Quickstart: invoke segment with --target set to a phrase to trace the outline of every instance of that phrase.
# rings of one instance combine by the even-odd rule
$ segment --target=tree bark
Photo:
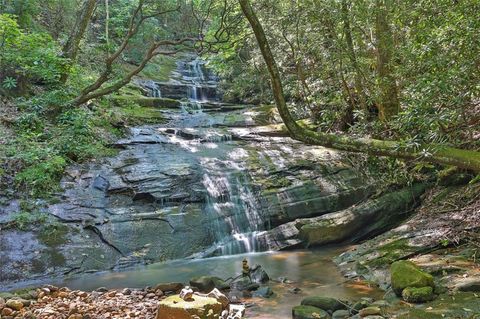
[[[354,138],[346,136],[341,136],[312,131],[301,127],[294,119],[289,111],[285,100],[281,78],[277,65],[268,42],[263,28],[251,5],[249,0],[239,0],[243,12],[251,25],[271,77],[271,85],[278,111],[283,120],[286,127],[292,137],[300,141],[310,144],[323,146],[346,151],[366,153],[368,154],[415,160],[420,160],[447,165],[451,165],[480,172],[480,152],[465,150],[433,144],[423,145],[415,149],[410,149],[395,141],[387,141],[365,138]]]
[[[63,56],[68,59],[73,63],[76,59],[78,54],[80,42],[84,36],[91,19],[96,8],[97,0],[85,0],[80,11],[74,27],[68,39],[63,48]],[[61,82],[65,83],[68,78],[68,73],[64,72],[61,76]]]
[[[394,45],[393,35],[387,19],[388,13],[388,9],[387,2],[390,0],[376,0],[375,33],[376,33],[377,49],[377,69],[379,88],[379,97],[378,101],[379,117],[381,121],[387,121],[399,112],[400,106],[398,96],[398,90],[395,78],[392,71],[392,56]]]

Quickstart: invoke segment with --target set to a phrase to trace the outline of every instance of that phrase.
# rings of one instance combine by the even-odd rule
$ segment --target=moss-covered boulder
[[[429,286],[425,287],[418,288],[412,287],[408,287],[404,289],[402,293],[402,297],[406,302],[415,303],[422,303],[426,302],[431,301],[434,299],[434,295],[433,288]]]
[[[312,306],[318,308],[319,308],[328,312],[331,313],[335,312],[337,310],[347,309],[345,303],[341,302],[337,299],[329,297],[321,296],[312,296],[305,298],[301,301],[301,305],[308,306]]]
[[[325,311],[319,308],[313,306],[303,305],[299,305],[301,306],[297,306],[292,309],[292,318],[295,319],[328,319],[330,318],[329,314]]]
[[[409,287],[420,288],[424,287],[428,287],[435,288],[433,277],[429,274],[423,271],[417,266],[412,262],[403,260],[395,262],[391,266],[391,280],[392,288],[396,295],[400,297],[402,296],[402,292],[405,288]]]
[[[221,315],[222,309],[222,304],[213,298],[205,297],[194,295],[192,299],[193,300],[185,301],[177,295],[174,295],[160,301],[157,313],[157,319],[190,319],[196,316],[202,319],[212,319],[217,318]]]

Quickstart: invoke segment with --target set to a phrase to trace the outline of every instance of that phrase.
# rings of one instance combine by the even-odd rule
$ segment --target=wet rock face
[[[174,77],[182,78],[183,84],[189,83],[190,100],[198,109],[162,109],[163,116],[169,121],[165,124],[134,127],[126,138],[115,143],[120,150],[117,156],[93,163],[69,167],[62,181],[64,191],[57,204],[50,206],[47,213],[56,218],[65,229],[54,245],[41,240],[40,234],[9,231],[0,233],[0,248],[2,252],[0,282],[5,283],[40,276],[53,276],[111,269],[120,269],[134,265],[195,256],[200,257],[289,248],[303,244],[304,240],[299,235],[298,220],[339,212],[340,216],[347,216],[349,208],[364,201],[375,192],[377,182],[355,170],[343,158],[342,153],[320,147],[308,146],[284,136],[270,127],[261,127],[269,117],[262,113],[271,112],[270,108],[223,105],[217,101],[199,102],[202,94],[192,95],[195,88],[215,85],[213,76],[200,72],[195,62],[188,71],[182,66]],[[379,216],[380,224],[362,225],[369,235],[392,226],[384,215]],[[348,227],[340,240],[358,231],[358,227]],[[160,88],[156,84],[151,90]],[[210,105],[205,111],[202,106]]]

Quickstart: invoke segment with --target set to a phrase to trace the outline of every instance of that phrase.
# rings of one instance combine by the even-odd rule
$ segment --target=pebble
[[[10,316],[12,315],[14,311],[11,309],[7,307],[6,307],[2,309],[1,314],[3,316]]]
[[[6,307],[10,308],[18,311],[25,307],[24,306],[23,302],[21,300],[11,299],[6,302]]]

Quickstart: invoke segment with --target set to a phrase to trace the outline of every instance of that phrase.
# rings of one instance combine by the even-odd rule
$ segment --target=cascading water
[[[202,105],[218,103],[216,91],[218,80],[213,74],[206,69],[204,61],[196,56],[187,56],[187,60],[177,62],[177,77],[169,82],[173,85],[186,89],[183,97],[178,96],[181,102],[180,107],[183,113],[182,130],[175,129],[175,142],[201,155],[199,160],[203,178],[202,183],[205,189],[205,197],[204,212],[211,221],[210,233],[215,244],[202,256],[225,255],[268,250],[265,243],[257,241],[257,235],[265,230],[266,223],[259,213],[260,209],[257,193],[246,168],[242,166],[240,157],[232,160],[232,156],[242,156],[243,149],[237,148],[232,152],[226,151],[233,145],[231,133],[217,128],[206,128],[209,124],[202,124],[203,128],[198,128],[200,122],[210,117],[203,110]],[[145,81],[144,86],[148,88],[155,94],[154,88],[158,88],[157,82]],[[201,154],[205,151],[208,155]],[[189,139],[185,140],[188,135]]]
[[[209,159],[202,164],[205,172],[203,178],[203,183],[207,191],[206,198],[206,213],[210,215],[214,220],[212,228],[212,233],[216,242],[210,254],[215,255],[219,254],[226,255],[267,250],[267,248],[256,240],[258,233],[264,230],[265,223],[259,211],[259,205],[255,190],[252,186],[249,175],[240,167],[235,167],[235,162]]]
[[[158,98],[162,98],[160,89],[158,85],[155,81],[151,80],[146,80],[145,82],[144,80],[143,86],[147,88],[150,92],[150,96]]]

